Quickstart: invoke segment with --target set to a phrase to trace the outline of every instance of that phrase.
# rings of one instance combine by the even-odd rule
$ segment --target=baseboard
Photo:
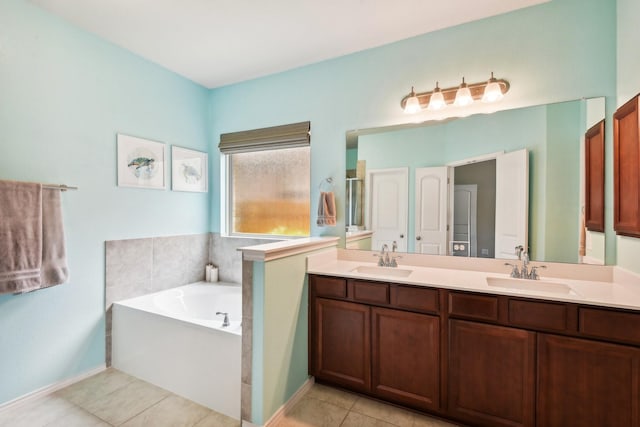
[[[46,386],[7,402],[0,404],[0,413],[9,409],[17,407],[30,402],[59,390],[84,379],[99,373],[106,369],[106,365],[102,364],[96,368],[71,378]]]
[[[272,427],[277,425],[291,408],[302,398],[315,382],[314,377],[309,377],[301,386],[291,397],[288,401],[283,404],[264,425],[263,427]],[[253,424],[249,423],[245,423],[245,421],[243,421],[242,427],[258,427]]]

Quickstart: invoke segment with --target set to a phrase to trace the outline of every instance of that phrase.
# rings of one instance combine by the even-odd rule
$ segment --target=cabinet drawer
[[[568,310],[566,305],[552,303],[528,301],[514,299],[510,299],[508,303],[508,316],[509,324],[529,328],[539,328],[560,331],[564,331],[568,329]]]
[[[462,316],[477,319],[498,321],[498,297],[453,292],[449,294],[449,314]]]
[[[347,294],[346,285],[346,279],[320,276],[311,276],[311,283],[317,296],[333,298],[346,298]]]
[[[590,308],[579,308],[579,330],[580,332],[593,337],[640,344],[640,314],[625,312],[621,312]]]
[[[438,290],[434,289],[422,288],[398,285],[392,285],[390,291],[391,305],[396,308],[432,312],[439,312],[439,295]]]
[[[355,301],[377,304],[389,304],[389,285],[384,283],[380,283],[357,280],[351,280],[349,283],[349,297]]]

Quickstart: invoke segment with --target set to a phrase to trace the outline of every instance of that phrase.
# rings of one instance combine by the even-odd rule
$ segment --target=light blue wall
[[[618,19],[617,26],[618,47],[617,54],[617,103],[619,107],[640,92],[640,55],[638,49],[640,45],[640,32],[638,28],[638,18],[640,14],[640,2],[636,0],[617,0],[617,15]],[[640,264],[637,259],[640,252],[640,239],[630,237],[618,236],[617,241],[617,262],[619,266],[640,273]],[[606,154],[611,158],[612,152]],[[607,189],[612,189],[612,184]]]
[[[432,118],[427,112],[411,117],[405,116],[399,106],[400,100],[413,85],[421,90],[431,89],[437,79],[443,87],[457,85],[464,73],[468,81],[483,81],[492,70],[511,82],[511,89],[499,108],[511,108],[598,96],[615,97],[615,3],[601,0],[555,0],[545,4],[420,36],[393,44],[286,72],[214,90],[211,97],[212,140],[217,142],[221,133],[310,120],[312,132],[312,201],[317,200],[318,185],[327,175],[341,181],[345,173],[344,143],[346,130],[402,123]],[[344,222],[344,188],[337,186],[338,227],[319,229],[312,218],[312,235],[342,235]],[[215,187],[212,196],[212,227],[215,232],[220,229],[219,206],[219,189]],[[214,149],[212,172],[219,177],[218,154]]]
[[[0,296],[0,404],[40,388],[97,367],[104,362],[104,240],[208,232],[208,194],[116,188],[116,133],[121,132],[204,151],[208,149],[208,91],[149,62],[73,27],[23,0],[1,0],[0,5],[0,179],[62,183],[79,186],[79,191],[62,194],[71,283],[28,294]]]

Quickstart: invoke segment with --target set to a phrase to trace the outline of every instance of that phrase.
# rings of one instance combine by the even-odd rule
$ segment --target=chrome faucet
[[[510,266],[512,268],[511,270],[510,277],[514,278],[518,278],[534,280],[539,280],[540,277],[536,269],[543,268],[547,267],[543,265],[535,266],[531,266],[530,271],[528,267],[530,263],[529,255],[525,252],[523,252],[520,257],[523,265],[519,268],[517,264],[505,263],[506,266]]]
[[[224,319],[222,325],[222,327],[226,327],[230,326],[230,322],[229,320],[228,313],[226,312],[216,312],[216,315],[224,315]]]
[[[383,267],[397,267],[398,265],[396,260],[401,257],[397,256],[389,256],[389,247],[386,243],[382,245],[380,254],[372,254],[379,257],[378,262],[378,266]],[[394,254],[398,244],[394,241],[392,245],[393,250]]]

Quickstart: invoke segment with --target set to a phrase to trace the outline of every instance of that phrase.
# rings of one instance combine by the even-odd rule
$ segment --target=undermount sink
[[[350,271],[365,274],[376,275],[380,276],[403,277],[407,277],[411,274],[413,270],[401,269],[393,267],[366,266],[365,266],[359,266]]]
[[[575,291],[569,286],[563,283],[545,281],[541,280],[533,280],[512,278],[492,277],[487,277],[486,280],[489,286],[499,287],[509,289],[528,291],[540,292],[556,294],[577,295]]]

